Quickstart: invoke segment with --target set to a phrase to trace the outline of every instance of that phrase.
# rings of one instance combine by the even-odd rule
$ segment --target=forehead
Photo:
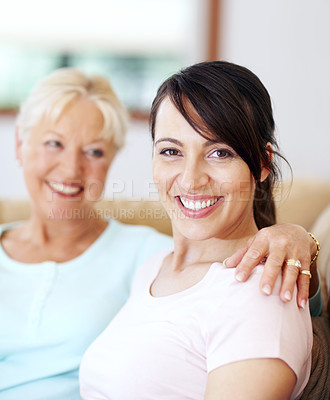
[[[208,142],[212,142],[216,143],[221,141],[214,138],[214,136],[207,128],[201,118],[191,104],[186,101],[184,105],[189,121],[184,117],[169,98],[165,98],[159,107],[155,125],[155,141],[162,137],[170,136],[171,137],[181,137],[190,140],[198,141],[203,143]]]
[[[79,138],[83,140],[93,140],[102,139],[102,132],[104,124],[104,119],[101,112],[92,101],[84,98],[79,98],[67,104],[57,119],[55,121],[53,115],[44,116],[31,132],[32,135],[40,135],[46,132],[52,132],[57,133],[66,138]]]
[[[188,129],[194,130],[175,106],[169,98],[165,98],[160,105],[157,114],[156,122],[155,127],[155,136],[163,134],[166,132],[173,133],[178,133],[178,129],[185,129],[190,130]]]
[[[78,129],[82,132],[87,131],[91,131],[94,133],[100,133],[103,128],[104,122],[103,116],[101,112],[91,100],[84,98],[79,98],[69,103],[68,103],[54,124],[59,127],[70,127]]]

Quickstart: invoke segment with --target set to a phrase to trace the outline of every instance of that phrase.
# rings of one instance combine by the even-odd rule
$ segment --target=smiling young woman
[[[172,217],[173,230],[184,230],[184,235],[193,239],[201,239],[203,235],[214,237],[230,238],[232,234],[238,236],[237,228],[241,232],[245,231],[246,236],[254,235],[258,230],[252,213],[247,211],[253,209],[255,182],[248,166],[232,148],[226,144],[198,135],[194,129],[184,118],[169,99],[165,99],[159,107],[155,129],[155,141],[153,159],[153,176],[163,202],[168,212]],[[267,178],[269,171],[264,167],[261,172],[261,181]]]
[[[219,61],[193,65],[172,76],[162,84],[153,103],[151,113],[151,131],[154,142],[153,161],[153,175],[163,204],[171,219],[174,243],[173,248],[156,254],[140,267],[134,280],[129,300],[113,321],[88,349],[82,361],[80,373],[81,393],[84,400],[110,398],[114,400],[136,400],[169,398],[180,400],[242,399],[247,400],[279,400],[299,398],[308,380],[311,362],[312,332],[309,310],[299,308],[295,302],[283,303],[275,296],[264,297],[257,291],[264,266],[261,262],[246,284],[242,285],[234,279],[234,271],[225,267],[225,260],[247,243],[261,228],[276,223],[272,191],[277,174],[274,124],[269,94],[258,78],[249,70],[234,64]],[[279,275],[274,288],[274,294],[280,294],[281,279]]]

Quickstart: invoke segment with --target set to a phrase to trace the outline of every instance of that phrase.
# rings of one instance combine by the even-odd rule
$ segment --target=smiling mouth
[[[190,210],[194,211],[198,211],[202,209],[206,209],[212,206],[218,202],[222,197],[222,196],[205,200],[198,200],[194,201],[190,199],[186,199],[182,197],[178,196],[182,205],[187,209]]]
[[[72,196],[76,195],[80,193],[84,190],[82,186],[75,184],[66,184],[62,182],[48,181],[47,182],[48,186],[54,191],[61,194],[66,195]]]

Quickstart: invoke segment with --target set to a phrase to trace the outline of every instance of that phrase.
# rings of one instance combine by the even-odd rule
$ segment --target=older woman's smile
[[[56,181],[46,181],[47,185],[51,188],[52,192],[59,193],[57,194],[68,196],[70,197],[75,196],[83,192],[84,188],[84,187],[76,183],[71,183]]]

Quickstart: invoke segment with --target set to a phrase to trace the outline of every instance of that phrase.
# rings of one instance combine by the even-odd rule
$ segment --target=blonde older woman
[[[145,227],[123,225],[113,220],[104,220],[93,210],[94,203],[101,196],[108,170],[116,153],[123,145],[127,122],[126,112],[106,80],[101,77],[89,77],[77,70],[63,69],[53,73],[38,84],[20,110],[17,121],[17,158],[22,166],[25,180],[31,199],[31,216],[29,220],[1,227],[0,268],[0,317],[3,322],[0,331],[0,399],[20,399],[24,400],[51,399],[69,400],[79,399],[78,380],[78,368],[83,353],[88,346],[107,325],[127,299],[132,277],[137,267],[154,252],[169,246],[171,239]],[[285,258],[310,259],[316,252],[315,244],[302,228],[291,225],[268,228],[257,236],[242,262],[241,272],[245,271],[245,280],[261,256],[269,255],[262,282],[269,293]],[[291,295],[298,275],[294,267],[283,283],[281,297],[287,302],[286,293]],[[299,301],[303,306],[308,297],[308,282],[303,286],[300,281]],[[231,261],[236,265],[243,256],[241,251]],[[257,251],[257,258],[250,257]]]

